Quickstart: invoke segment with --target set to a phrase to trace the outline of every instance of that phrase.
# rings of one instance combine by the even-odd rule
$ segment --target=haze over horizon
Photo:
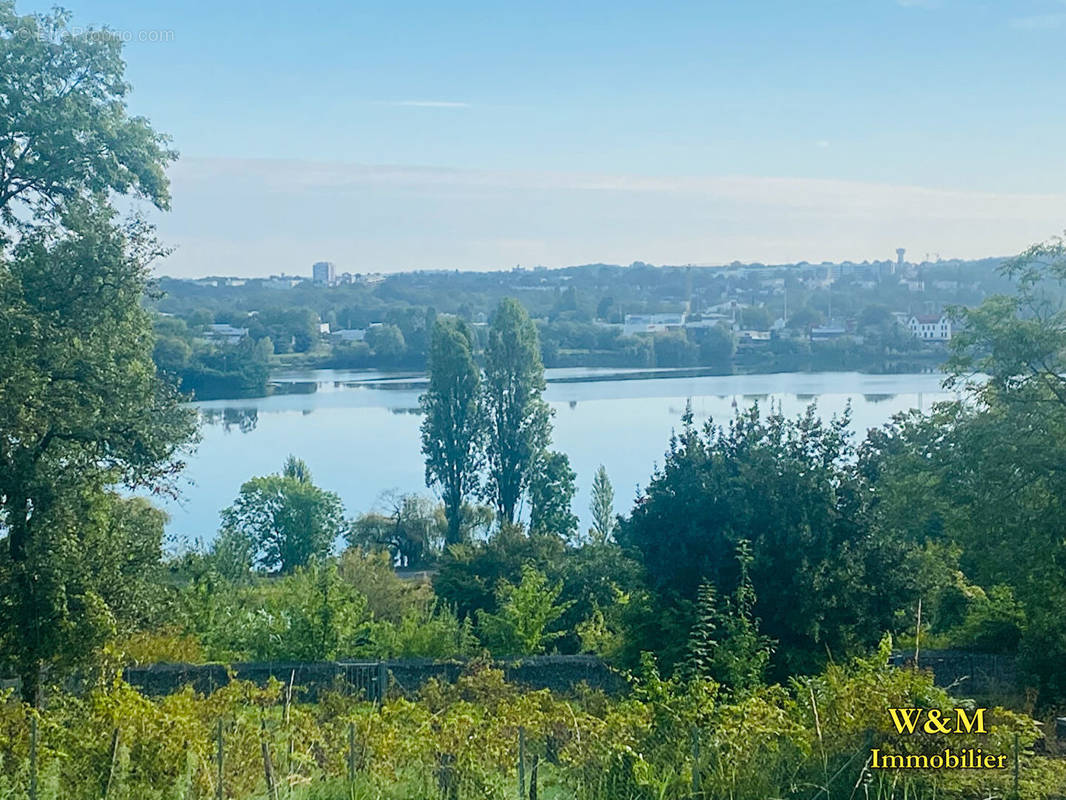
[[[70,1],[75,26],[107,24],[126,38],[131,110],[171,136],[184,157],[171,167],[173,210],[156,218],[162,240],[176,250],[157,270],[173,276],[305,274],[318,259],[352,272],[616,263],[810,262],[890,258],[900,245],[911,254],[971,258],[1014,253],[1066,227],[1066,160],[1055,156],[1066,137],[1066,62],[1061,52],[1066,0],[888,0],[846,5],[831,2],[675,3],[667,7],[623,2],[518,6],[326,2],[309,9],[276,2],[137,7],[111,0]],[[21,14],[52,5],[41,0],[17,5]]]

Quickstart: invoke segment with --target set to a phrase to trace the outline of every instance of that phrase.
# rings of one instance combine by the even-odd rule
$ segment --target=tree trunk
[[[448,545],[460,543],[462,503],[461,494],[458,498],[454,497],[448,497],[445,506],[445,514],[448,524],[447,543]]]
[[[28,509],[29,503],[28,498],[20,496],[11,497],[9,517],[9,533],[8,540],[11,559],[15,564],[20,564],[26,560],[29,535],[29,518]]]
[[[32,655],[33,605],[33,594],[26,563],[28,554],[29,528],[29,500],[24,494],[10,494],[8,505],[8,545],[12,568],[12,583],[9,588],[13,593],[15,602],[14,625],[15,631],[17,672],[21,682],[21,699],[36,708],[38,699],[40,665]]]
[[[15,638],[17,651],[16,660],[21,686],[21,695],[23,702],[38,708],[40,703],[40,678],[42,663],[40,658],[38,634],[40,621],[36,593],[30,565],[24,551],[22,560],[13,564],[13,581],[15,593]]]
[[[511,485],[505,485],[505,481],[501,479],[498,483],[498,499],[497,508],[501,523],[512,524],[515,519],[515,511],[518,500],[518,493],[513,491]]]
[[[35,659],[31,659],[24,662],[20,661],[18,671],[21,684],[21,698],[23,702],[35,708],[40,708],[40,681],[41,663]]]
[[[21,699],[26,703],[38,708],[40,697],[40,673],[42,664],[38,654],[37,634],[39,622],[36,595],[29,560],[29,520],[23,512],[13,519],[9,529],[9,542],[12,565],[12,587],[14,594],[16,660],[18,673],[21,683]],[[24,511],[24,506],[19,506],[18,511]]]
[[[461,526],[460,511],[457,509],[448,513],[448,539],[447,544],[458,544],[461,540]]]

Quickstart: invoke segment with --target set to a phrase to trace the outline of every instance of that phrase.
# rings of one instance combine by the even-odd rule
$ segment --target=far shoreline
[[[928,357],[883,364],[882,370],[844,365],[799,369],[792,365],[783,365],[778,369],[752,368],[735,368],[727,370],[708,366],[648,368],[627,367],[573,366],[546,368],[545,379],[547,384],[570,384],[752,375],[813,374],[845,372],[872,375],[932,374],[941,372],[943,359]],[[265,392],[188,397],[185,401],[190,403],[258,399],[278,395],[315,393],[319,380],[313,376],[324,373],[350,374],[354,377],[335,381],[348,387],[360,387],[387,390],[413,390],[422,388],[428,383],[426,373],[421,370],[398,370],[393,372],[371,368],[357,369],[305,367],[301,368],[287,367],[276,372],[268,379]],[[584,370],[583,374],[572,374]]]

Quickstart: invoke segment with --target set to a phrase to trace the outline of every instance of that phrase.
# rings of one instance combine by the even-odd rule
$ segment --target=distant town
[[[264,278],[213,276],[192,280],[161,277],[162,298],[156,301],[159,367],[180,377],[184,387],[200,396],[267,392],[271,369],[285,366],[424,370],[429,330],[435,317],[455,314],[483,332],[499,299],[512,295],[528,309],[538,326],[544,363],[549,367],[704,368],[711,371],[837,369],[892,371],[933,368],[943,359],[954,329],[951,308],[971,306],[1006,286],[997,269],[1004,259],[946,260],[934,256],[912,261],[900,247],[892,258],[865,262],[656,266],[637,261],[627,266],[596,264],[552,269],[541,267],[482,272],[424,270],[390,274],[341,272],[333,261],[315,261],[303,275],[280,274]],[[253,375],[234,376],[250,364],[257,364]]]

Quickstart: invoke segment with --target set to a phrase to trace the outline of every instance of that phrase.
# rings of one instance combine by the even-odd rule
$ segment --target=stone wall
[[[1017,692],[1019,678],[1015,656],[1009,655],[969,652],[960,650],[919,650],[918,663],[920,668],[933,670],[935,685],[948,688],[960,695],[980,695]],[[898,667],[914,665],[914,652],[894,652],[890,659],[890,664]]]
[[[196,665],[166,663],[124,669],[126,682],[150,695],[172,694],[188,684],[198,692],[207,693],[227,684],[232,678],[251,681],[262,686],[272,678],[286,684],[291,681],[296,695],[304,699],[313,699],[322,691],[328,689],[361,693],[373,698],[378,697],[383,671],[388,691],[412,696],[431,678],[454,684],[466,667],[465,661],[453,660],[406,659],[380,662],[366,661],[336,662],[274,662]],[[627,688],[624,679],[600,660],[591,656],[540,656],[498,662],[496,666],[503,669],[507,681],[534,689],[546,688],[562,692],[573,690],[582,683],[615,695]]]

